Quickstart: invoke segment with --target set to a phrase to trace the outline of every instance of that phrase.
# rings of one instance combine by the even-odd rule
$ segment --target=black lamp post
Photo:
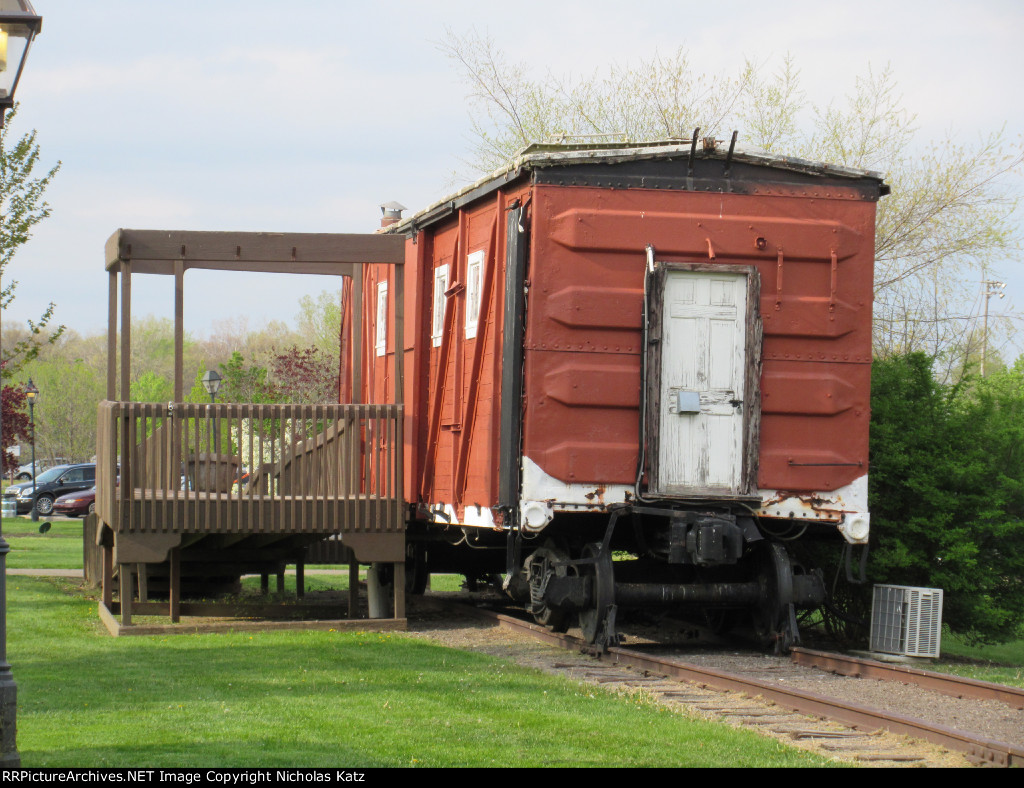
[[[13,106],[15,92],[22,73],[31,43],[41,28],[42,18],[38,16],[28,0],[0,0],[0,126],[2,126],[7,110]],[[2,515],[0,515],[0,768],[7,769],[20,767],[20,757],[16,744],[17,690],[10,665],[7,661],[6,582],[6,557],[10,549],[2,535]]]
[[[216,403],[216,396],[220,389],[222,384],[222,377],[216,372],[211,370],[207,370],[202,377],[201,381],[204,388],[211,397],[211,403]],[[212,425],[214,440],[214,453],[219,455],[220,449],[220,437],[216,415],[212,420]]]
[[[39,394],[39,390],[30,377],[28,383],[25,385],[24,390],[29,406],[30,412],[30,421],[31,445],[32,451],[31,455],[32,471],[32,497],[33,503],[31,511],[31,519],[38,522],[38,513],[35,500],[36,490],[36,450],[34,426],[34,406]]]

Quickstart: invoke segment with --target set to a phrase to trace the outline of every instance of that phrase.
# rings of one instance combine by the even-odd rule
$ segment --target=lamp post
[[[25,385],[24,390],[29,406],[30,412],[30,422],[31,444],[32,452],[31,456],[32,470],[32,499],[33,503],[31,511],[31,519],[38,522],[38,513],[35,500],[36,490],[36,460],[34,424],[34,406],[39,394],[39,390],[30,377],[28,383]]]
[[[14,106],[14,95],[24,67],[30,45],[41,29],[42,18],[38,16],[28,0],[0,0],[0,127],[2,127],[7,110]],[[7,769],[20,767],[20,757],[16,746],[17,690],[10,665],[7,661],[6,584],[6,557],[10,549],[2,535],[2,515],[0,515],[0,768]]]
[[[210,396],[212,404],[216,402],[216,396],[220,389],[222,384],[222,377],[216,372],[211,370],[207,370],[202,377],[201,381],[204,388]],[[217,420],[215,414],[212,420],[212,424],[214,439],[214,454],[220,454],[220,437]]]

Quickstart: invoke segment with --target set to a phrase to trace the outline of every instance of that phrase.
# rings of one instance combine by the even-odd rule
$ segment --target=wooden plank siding
[[[405,519],[401,485],[402,405],[346,405],[162,404],[103,401],[98,408],[97,511],[101,520],[116,533],[271,534],[395,533],[404,531]],[[242,467],[249,468],[248,478],[238,479]]]

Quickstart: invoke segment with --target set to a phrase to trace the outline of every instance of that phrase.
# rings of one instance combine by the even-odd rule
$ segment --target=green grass
[[[821,766],[821,759],[748,732],[691,719],[653,705],[640,696],[626,698],[520,668],[497,658],[453,650],[391,634],[322,632],[243,633],[112,638],[98,624],[95,602],[82,597],[66,579],[11,577],[9,581],[9,653],[18,687],[18,747],[25,766],[350,766]]]
[[[933,669],[978,680],[994,682],[1024,688],[1024,638],[1002,644],[987,646],[969,646],[963,639],[945,629],[942,634],[942,659],[936,663]]]
[[[38,532],[41,522],[33,522],[27,516],[3,520],[3,534],[11,549],[7,559],[7,567],[12,568],[53,569],[81,569],[83,561],[82,548],[83,524],[81,520],[53,520],[49,531],[43,535]]]

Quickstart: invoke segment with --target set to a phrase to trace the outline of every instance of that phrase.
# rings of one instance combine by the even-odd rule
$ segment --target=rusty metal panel
[[[758,486],[778,490],[831,490],[866,473],[872,294],[874,204],[841,195],[828,200],[790,186],[785,196],[686,192],[537,185],[534,192],[525,355],[526,400],[523,452],[549,474],[565,482],[631,483],[635,479],[638,443],[637,406],[622,407],[638,400],[645,246],[651,244],[662,261],[754,266],[761,280],[760,311],[763,317],[763,391]],[[568,393],[559,376],[576,369],[587,370],[580,378],[601,379],[600,402],[588,407],[582,395]],[[622,374],[625,365],[632,365],[633,375]]]
[[[544,492],[542,503],[571,486],[584,508],[630,499],[639,457],[644,269],[649,244],[666,264],[743,268],[760,287],[755,299],[760,322],[749,334],[761,349],[760,369],[753,372],[757,417],[745,460],[746,488],[757,487],[789,505],[814,491],[844,490],[866,474],[875,199],[887,190],[875,174],[841,171],[805,162],[745,157],[740,182],[715,181],[717,191],[688,185],[679,157],[660,159],[652,152],[641,165],[627,165],[628,153],[595,166],[547,162],[532,170],[528,156],[504,179],[483,180],[388,231],[408,233],[406,314],[415,315],[406,334],[416,373],[407,377],[406,457],[413,457],[406,499],[428,505],[441,504],[459,522],[488,517],[487,508],[498,503],[499,469],[522,462],[522,483]],[[469,256],[482,250],[493,269],[484,320],[475,339],[466,333],[466,300],[478,287],[467,281]],[[521,371],[504,367],[512,355],[503,340],[509,286],[525,291]],[[528,245],[522,284],[506,281],[507,217],[513,204]],[[389,392],[389,360],[367,354],[366,394],[378,402]],[[522,381],[521,422],[513,416],[502,374]],[[437,315],[434,271],[447,265],[445,311]],[[500,442],[502,423],[521,425],[521,454],[505,458],[520,436]],[[371,265],[364,292],[372,292],[378,277]],[[505,483],[502,502],[510,504],[513,484]],[[698,162],[697,175],[719,172]],[[816,501],[815,516],[831,518]],[[615,485],[617,498],[604,496]]]
[[[452,216],[407,240],[405,313],[412,316],[405,335],[409,360],[405,401],[410,404],[406,425],[407,501],[447,505],[461,516],[490,517],[490,507],[497,503],[505,285],[506,209],[524,195],[521,185],[514,192],[496,191],[487,200],[461,207]],[[383,356],[365,355],[368,371],[363,388],[367,401],[382,401],[392,392],[392,341],[389,334],[387,351]],[[383,266],[368,266],[365,291],[372,291],[388,270]],[[440,299],[435,298],[435,271],[443,266],[447,271],[447,288]],[[467,308],[471,299],[479,302],[479,319],[470,327]],[[365,312],[369,323],[364,336],[374,336],[373,312]]]

